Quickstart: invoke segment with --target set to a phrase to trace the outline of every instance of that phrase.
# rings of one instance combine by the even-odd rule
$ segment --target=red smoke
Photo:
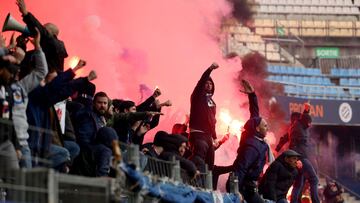
[[[176,122],[182,122],[185,116],[189,111],[190,95],[202,73],[213,62],[217,62],[221,67],[212,73],[216,88],[214,98],[219,110],[223,107],[230,110],[232,118],[243,121],[248,117],[247,109],[241,111],[239,104],[248,98],[240,96],[236,82],[237,72],[242,69],[239,59],[230,61],[223,58],[219,40],[221,36],[220,31],[221,20],[231,14],[231,4],[226,0],[201,0],[195,1],[173,0],[155,0],[151,1],[133,0],[109,1],[90,0],[84,1],[62,0],[63,1],[27,0],[27,8],[43,23],[52,22],[58,26],[60,30],[59,38],[64,41],[70,58],[76,55],[88,62],[82,74],[88,73],[92,68],[98,72],[98,78],[95,82],[97,86],[97,91],[105,91],[113,98],[128,98],[136,102],[140,99],[139,85],[144,84],[153,90],[158,85],[163,94],[160,99],[164,101],[168,99],[172,100],[173,106],[162,110],[165,114],[160,121],[159,129],[170,131],[172,126]],[[22,22],[19,12],[14,1],[5,1],[0,8],[0,19],[4,19],[9,11],[18,21]],[[216,163],[226,160],[230,163],[234,160],[234,156],[238,143],[232,143],[234,152],[217,152]],[[156,130],[152,130],[145,139],[149,141]]]

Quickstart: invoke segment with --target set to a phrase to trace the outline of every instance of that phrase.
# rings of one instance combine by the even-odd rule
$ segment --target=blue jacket
[[[256,130],[256,126],[260,123],[261,119],[259,116],[259,110],[257,98],[255,93],[248,94],[249,102],[250,114],[251,114],[250,118],[246,123],[244,127],[245,131],[242,135],[237,157],[233,163],[234,171],[238,179],[239,189],[241,189],[245,181],[257,181],[262,171],[266,161],[266,155],[268,151],[268,146],[263,139],[264,135],[260,135]]]

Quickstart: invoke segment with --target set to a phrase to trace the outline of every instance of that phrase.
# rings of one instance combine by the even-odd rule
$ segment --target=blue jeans
[[[75,157],[77,157],[78,156],[80,152],[80,148],[78,144],[76,142],[72,141],[64,141],[64,147],[69,151],[70,155],[71,162],[72,161],[73,161]]]
[[[65,148],[57,145],[51,144],[50,147],[50,149],[48,157],[51,161],[52,163],[52,167],[55,168],[59,167],[60,166],[69,161],[70,161],[70,155],[69,151]]]
[[[295,182],[293,188],[291,199],[291,203],[300,203],[299,200],[302,194],[303,187],[305,182],[305,179],[307,179],[310,185],[311,198],[312,202],[313,203],[320,203],[318,192],[318,179],[315,171],[312,165],[308,159],[302,157],[301,161],[303,166],[295,180]]]
[[[32,162],[31,151],[28,145],[24,146],[21,146],[21,150],[22,156],[20,162],[20,164],[19,162],[21,168],[28,168],[28,169],[32,168]]]

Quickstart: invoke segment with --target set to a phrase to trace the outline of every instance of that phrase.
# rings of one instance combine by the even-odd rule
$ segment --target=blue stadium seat
[[[352,76],[356,76],[357,74],[357,70],[355,69],[349,69],[348,72],[349,75]]]
[[[357,71],[357,76],[360,76],[360,68],[358,68]]]
[[[320,77],[316,77],[316,84],[321,85],[322,83],[322,78]]]
[[[271,81],[275,81],[275,76],[274,75],[270,75],[266,78]]]
[[[272,73],[274,73],[274,66],[269,65],[268,67],[267,65],[267,72]]]
[[[312,72],[313,72],[314,75],[318,75],[318,76],[322,75],[321,70],[318,68],[313,68]]]
[[[294,83],[296,83],[296,77],[292,75],[290,75],[289,78],[289,82]]]
[[[303,84],[303,77],[300,76],[296,76],[295,78],[295,82],[299,84]]]
[[[357,79],[353,78],[350,78],[349,81],[349,85],[352,86],[357,86],[358,85],[357,81],[358,83]]]
[[[349,80],[346,78],[340,78],[340,85],[343,86],[348,86],[349,84]]]
[[[310,84],[310,78],[311,77],[305,76],[303,80],[304,82],[304,84]]]
[[[296,74],[294,68],[292,67],[287,67],[287,70],[288,74],[292,75]]]
[[[275,75],[274,78],[275,81],[280,82],[282,81],[282,76],[278,75]]]
[[[326,78],[322,78],[322,84],[325,85],[331,85],[332,84],[329,78],[325,77]]]
[[[288,71],[287,66],[280,66],[280,73],[283,74],[288,74]]]
[[[340,71],[339,76],[348,76],[349,74],[349,73],[348,69],[345,69],[341,68]]]
[[[289,76],[285,75],[282,75],[281,77],[281,81],[284,82],[289,82]]]
[[[331,71],[331,75],[335,76],[339,76],[340,74],[340,70],[336,68],[332,68]]]
[[[297,75],[301,75],[302,74],[301,67],[293,67],[294,69],[294,73]]]

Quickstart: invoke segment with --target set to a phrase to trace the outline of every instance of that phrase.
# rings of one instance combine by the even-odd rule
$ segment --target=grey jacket
[[[28,132],[28,125],[26,113],[26,110],[28,102],[28,94],[35,88],[39,85],[41,80],[43,80],[48,72],[48,68],[44,52],[41,50],[36,50],[33,55],[35,62],[35,66],[32,72],[26,76],[22,79],[11,84],[11,88],[13,92],[14,100],[14,105],[12,110],[14,125],[17,137],[19,141],[20,145],[24,146],[28,145],[27,140],[29,137]]]

